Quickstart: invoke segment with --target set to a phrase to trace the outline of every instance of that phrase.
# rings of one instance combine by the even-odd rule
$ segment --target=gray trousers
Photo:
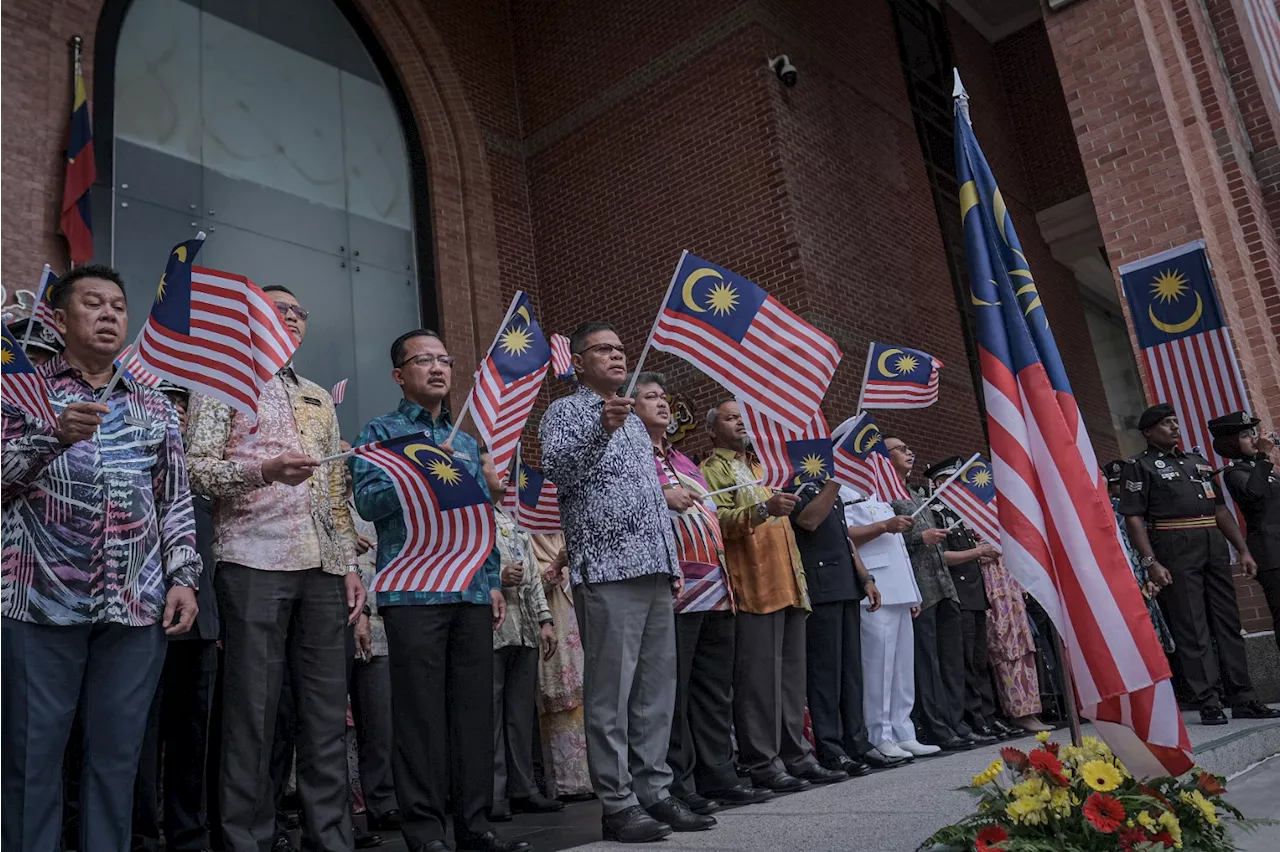
[[[765,615],[741,612],[736,617],[736,638],[734,700],[734,721],[740,762],[750,773],[753,781],[758,782],[782,772],[803,772],[817,764],[812,746],[804,736],[804,718],[806,702],[806,611],[795,607],[788,607]]]
[[[0,730],[3,739],[0,847],[27,852],[56,852],[61,849],[62,819],[63,757],[78,705],[83,727],[83,760],[79,786],[80,823],[79,849],[83,852],[129,852],[134,785],[148,714],[163,667],[168,642],[159,625],[132,627],[113,624],[62,626],[39,625],[3,617],[1,643],[4,678]]]
[[[668,798],[673,775],[666,761],[673,715],[676,679],[675,631],[672,594],[668,574],[654,574],[620,581],[577,585],[574,589],[575,610],[584,652],[584,711],[589,773],[606,815],[640,804],[646,808]]]
[[[538,792],[532,764],[533,732],[538,664],[538,649],[521,646],[508,646],[496,650],[494,662],[494,808],[512,798],[526,798]]]
[[[399,809],[395,793],[391,766],[392,744],[392,727],[391,688],[389,657],[385,656],[373,656],[368,662],[356,660],[353,671],[351,701],[358,743],[358,759],[360,782],[367,811],[375,818],[380,818],[390,811]]]
[[[345,718],[347,692],[346,597],[342,578],[316,568],[300,571],[263,571],[225,562],[218,565],[215,582],[225,633],[222,750],[220,804],[226,852],[269,852],[275,835],[275,805],[270,768],[281,693],[287,667],[297,721],[297,786],[303,809],[304,848],[318,852],[350,852],[353,843],[346,761]]]

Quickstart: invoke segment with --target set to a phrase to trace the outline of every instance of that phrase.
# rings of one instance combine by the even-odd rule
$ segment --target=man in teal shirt
[[[493,675],[492,631],[505,619],[505,600],[501,591],[499,550],[495,548],[464,590],[456,592],[398,591],[377,593],[376,604],[384,619],[391,666],[394,750],[392,767],[405,840],[414,852],[448,852],[445,837],[446,798],[450,797],[458,852],[531,852],[528,842],[502,840],[491,831],[485,812],[492,805],[494,748],[493,712],[476,712],[476,708],[491,708]],[[396,410],[374,419],[362,430],[357,445],[421,432],[443,446],[453,426],[445,403],[451,388],[453,358],[435,332],[420,329],[401,336],[391,345],[392,377],[402,388],[404,398]],[[401,503],[387,474],[371,463],[353,457],[354,502],[360,515],[376,525],[378,543],[377,564],[379,573],[402,548],[407,536]],[[452,439],[452,457],[476,479],[488,497],[476,440],[461,431]]]

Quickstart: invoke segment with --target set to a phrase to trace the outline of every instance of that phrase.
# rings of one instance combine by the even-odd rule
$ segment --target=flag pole
[[[713,497],[721,494],[735,491],[742,488],[760,485],[763,480],[758,479],[747,483],[736,484],[731,486],[706,493],[703,497]]]
[[[1073,746],[1082,747],[1082,734],[1080,717],[1077,706],[1075,682],[1072,670],[1072,664],[1065,641],[1055,626],[1054,631],[1057,637],[1059,651],[1062,658],[1062,668],[1064,680],[1064,702]]]
[[[868,347],[868,352],[857,403],[855,407],[855,412],[863,410],[863,400],[865,392],[865,387],[869,378],[869,374],[875,342],[871,340]]]
[[[644,362],[651,347],[652,341],[663,312],[673,290],[681,267],[685,258],[688,254],[688,250],[683,250],[673,274],[668,288],[660,305],[660,309],[654,321],[647,339],[635,365],[631,379],[623,396],[629,399],[633,393]]]
[[[963,474],[965,470],[980,458],[980,453],[975,453],[954,473],[935,489],[931,495],[912,513],[911,517],[914,518],[939,497],[943,490],[950,486],[955,480]]]
[[[462,423],[468,414],[480,370],[478,368],[473,375],[473,385],[455,422],[450,433],[445,442],[451,445]],[[509,322],[518,301],[523,291],[517,290],[513,297],[505,315],[495,334],[494,340],[486,351],[484,357],[487,358],[497,344],[503,330]]]
[[[51,266],[46,263],[43,268],[41,279],[36,298],[24,337],[21,343],[21,347],[25,351],[30,342],[33,329],[36,321],[35,314],[38,307],[45,297],[46,291],[51,273]]]

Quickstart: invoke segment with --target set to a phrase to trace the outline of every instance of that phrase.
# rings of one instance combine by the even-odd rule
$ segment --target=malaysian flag
[[[840,424],[833,433],[833,458],[836,477],[868,497],[877,496],[884,501],[903,500],[911,501],[912,497],[893,465],[883,441],[880,429],[868,413],[864,411]]]
[[[151,388],[160,388],[164,380],[147,370],[138,357],[134,347],[130,345],[122,351],[116,362],[117,366],[123,365],[126,376],[139,385]]]
[[[496,527],[493,510],[478,481],[424,433],[413,434],[354,447],[351,454],[357,459],[375,465],[388,476],[400,503],[407,533],[404,545],[378,572],[369,590],[374,593],[399,591],[420,592],[459,592],[465,590],[478,570],[482,567],[496,544]],[[356,477],[362,474],[356,461]]]
[[[1207,421],[1249,407],[1237,360],[1211,275],[1203,241],[1197,241],[1124,266],[1119,269],[1139,345],[1139,355],[1157,401],[1172,404],[1181,426],[1183,449],[1197,447],[1215,468],[1224,467],[1228,462],[1214,452]]]
[[[38,373],[7,326],[2,326],[3,336],[0,340],[0,370],[3,376],[3,401],[52,427],[56,427],[58,420],[49,401],[47,388],[43,376]]]
[[[31,314],[31,318],[42,325],[57,341],[61,345],[64,341],[54,322],[54,309],[52,299],[54,291],[59,279],[54,274],[50,266],[46,263],[43,268],[41,280]],[[31,334],[33,326],[29,324],[27,335]]]
[[[825,419],[820,410],[803,431],[793,431],[765,416],[744,400],[738,399],[739,405],[751,442],[762,468],[762,485],[771,488],[784,488],[802,485],[807,482],[822,482],[833,477],[832,441]]]
[[[960,473],[947,488],[938,494],[938,500],[953,510],[978,536],[998,549],[1000,548],[1000,535],[994,479],[989,463],[981,455],[961,469]]]
[[[968,122],[967,98],[958,86],[955,131],[960,204],[977,330],[1005,566],[1050,614],[1065,643],[1083,716],[1093,720],[1101,734],[1135,777],[1178,775],[1192,768],[1190,745],[1170,681],[1170,671],[1115,528],[1114,516],[1085,427],[1031,273],[999,189]]]
[[[552,372],[555,377],[563,381],[575,381],[575,370],[573,366],[569,338],[559,334],[553,334],[550,339],[552,354]]]
[[[72,264],[85,264],[92,258],[93,250],[91,188],[96,179],[96,171],[91,123],[86,89],[82,72],[79,46],[76,46],[74,60],[73,105],[68,128],[65,177],[60,219],[60,227],[68,242]]]
[[[858,409],[908,409],[929,407],[937,401],[939,394],[939,375],[944,363],[923,351],[873,342],[869,346]]]
[[[515,454],[520,435],[531,413],[551,359],[551,348],[534,318],[529,298],[523,291],[518,291],[489,352],[478,370],[475,383],[467,403],[483,439],[490,451],[493,463],[499,475],[503,475]]]
[[[817,412],[842,355],[832,339],[803,320],[751,281],[686,252],[682,254],[651,336],[652,346],[687,360],[763,414],[797,431],[806,429]]]
[[[517,453],[514,467],[514,482],[509,484],[504,495],[503,507],[521,529],[537,534],[554,534],[562,531],[556,487],[536,469],[525,464]]]
[[[264,386],[287,364],[298,346],[269,297],[246,277],[191,265],[203,242],[203,235],[176,246],[170,255],[151,313],[137,339],[136,350],[140,367],[171,382],[219,400],[256,422],[257,401]]]
[[[333,385],[331,392],[331,396],[335,405],[341,404],[345,397],[345,392],[348,380],[344,378]]]

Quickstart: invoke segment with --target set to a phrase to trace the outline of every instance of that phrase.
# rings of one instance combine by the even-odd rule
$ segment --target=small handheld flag
[[[65,179],[60,218],[60,227],[69,244],[70,256],[73,264],[84,264],[93,257],[91,188],[97,177],[87,94],[81,67],[79,38],[75,42],[74,71],[74,100],[68,129]]]
[[[835,475],[831,439],[825,419],[820,411],[803,431],[795,432],[787,429],[781,424],[766,417],[747,402],[739,399],[739,404],[752,444],[762,468],[762,485],[772,488],[785,488],[799,486],[809,482],[823,482]]]
[[[59,279],[54,275],[50,266],[45,263],[31,314],[31,318],[42,325],[61,345],[64,341],[53,320],[54,307],[52,301],[53,293]],[[28,344],[35,324],[29,322],[26,334],[22,342],[24,347]]]
[[[928,407],[937,401],[939,394],[939,377],[943,362],[923,351],[873,342],[869,346],[859,409],[907,409]]]
[[[493,509],[476,479],[425,434],[418,433],[355,447],[350,454],[383,470],[390,479],[402,509],[407,534],[404,546],[377,574],[370,588],[370,592],[412,591],[433,592],[458,592],[466,589],[477,571],[482,567],[497,542]]]
[[[335,405],[341,404],[345,397],[345,390],[347,385],[348,379],[344,378],[333,385],[331,392],[331,396]]]
[[[869,497],[876,496],[885,501],[912,499],[902,479],[894,468],[889,454],[884,445],[881,431],[871,416],[864,411],[840,424],[833,432],[833,459],[837,478]]]
[[[164,380],[148,371],[138,357],[135,349],[132,345],[125,348],[117,359],[117,365],[123,365],[127,376],[140,385],[152,388],[158,388],[162,385]]]
[[[536,469],[525,464],[517,451],[515,463],[512,467],[513,481],[508,485],[504,496],[503,507],[521,529],[537,534],[554,534],[562,531],[558,505],[557,488]]]
[[[565,381],[575,381],[575,370],[573,366],[569,338],[559,334],[553,334],[550,339],[552,354],[552,371],[556,378]]]
[[[994,477],[989,462],[979,455],[975,460],[964,466],[949,488],[939,494],[938,499],[956,513],[981,538],[996,548],[1000,549],[1000,534]]]
[[[49,401],[47,387],[43,377],[33,366],[18,342],[5,325],[0,343],[0,365],[3,377],[3,401],[52,426],[56,428],[58,419]]]

